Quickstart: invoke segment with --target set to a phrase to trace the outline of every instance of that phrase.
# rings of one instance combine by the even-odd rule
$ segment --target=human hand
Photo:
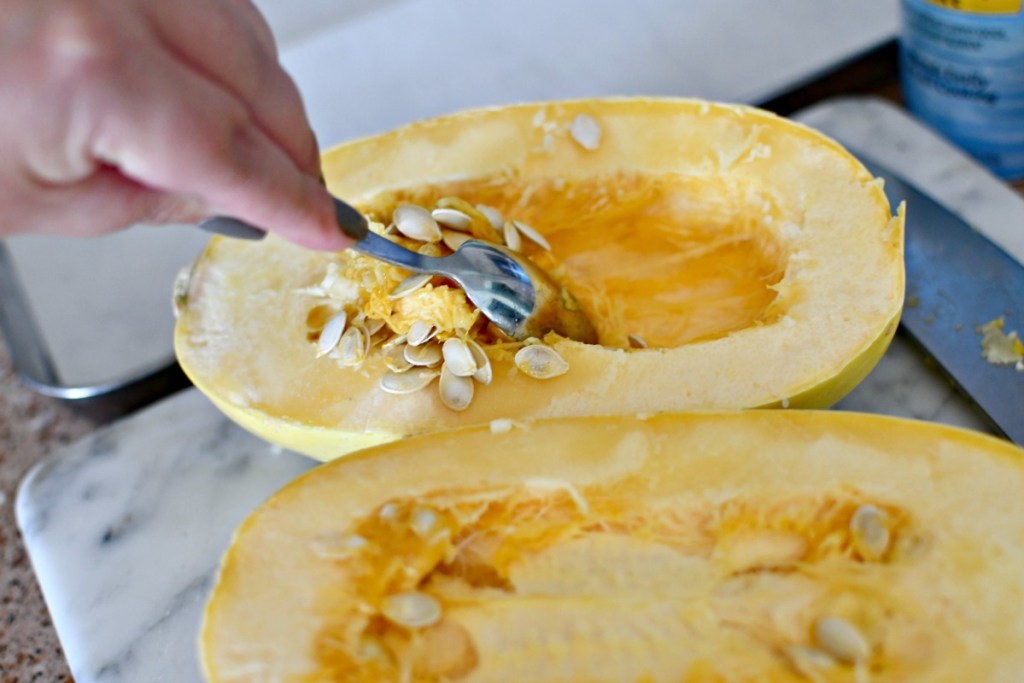
[[[353,243],[337,229],[330,197],[318,181],[319,155],[298,91],[279,64],[271,32],[250,0],[0,0],[0,199],[0,237],[23,232],[96,235],[139,222],[193,222],[214,213],[234,216],[313,249],[341,249]]]

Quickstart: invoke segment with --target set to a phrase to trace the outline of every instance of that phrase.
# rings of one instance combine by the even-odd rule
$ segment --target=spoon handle
[[[235,218],[224,216],[215,216],[199,222],[199,227],[209,232],[231,237],[252,240],[262,239],[266,234],[266,230]],[[338,225],[342,232],[356,240],[361,240],[370,233],[365,217],[351,205],[333,197],[336,218]]]
[[[339,228],[347,235],[355,239],[354,249],[388,263],[402,267],[415,272],[424,272],[448,274],[442,259],[423,255],[405,248],[370,231],[365,217],[352,206],[334,197],[335,211]],[[231,237],[252,240],[262,239],[266,235],[266,231],[243,221],[225,216],[215,216],[200,222],[199,227],[210,232]]]
[[[267,233],[262,229],[237,219],[225,216],[215,216],[199,222],[198,226],[208,232],[229,237],[250,240],[261,240]]]
[[[354,244],[353,248],[358,251],[390,264],[399,266],[414,272],[448,275],[449,268],[445,267],[446,263],[444,258],[426,256],[410,250],[372,232],[368,232],[365,236]]]

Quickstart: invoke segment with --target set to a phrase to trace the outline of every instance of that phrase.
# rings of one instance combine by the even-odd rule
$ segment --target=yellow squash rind
[[[215,238],[197,262],[180,304],[174,343],[180,363],[193,382],[228,415],[263,438],[325,461],[385,440],[495,420],[763,407],[828,407],[853,388],[875,366],[895,333],[904,296],[903,209],[893,216],[881,186],[855,158],[834,141],[809,128],[753,108],[682,99],[622,98],[529,104],[461,112],[344,144],[323,154],[323,170],[331,191],[358,204],[395,189],[505,174],[510,177],[576,179],[611,173],[679,174],[745,206],[742,220],[753,222],[784,254],[784,269],[764,317],[741,329],[668,348],[631,350],[558,341],[553,346],[571,367],[562,377],[539,382],[516,372],[510,361],[495,360],[493,383],[476,391],[472,404],[460,413],[445,408],[434,390],[393,397],[376,387],[383,366],[378,357],[356,371],[313,356],[303,325],[306,303],[292,293],[323,271],[324,257],[272,238],[258,244]],[[602,129],[600,146],[590,151],[571,139],[570,124],[580,113],[592,117]],[[761,200],[768,214],[756,213]]]
[[[1024,451],[1000,439],[945,426],[878,416],[822,411],[747,411],[743,412],[546,420],[499,429],[482,426],[398,441],[317,468],[285,487],[250,516],[236,533],[206,611],[201,637],[203,666],[211,683],[261,680],[330,681],[398,680],[403,661],[421,674],[432,666],[449,672],[453,678],[418,676],[411,680],[510,681],[814,681],[805,668],[828,665],[820,680],[878,680],[1015,682],[1024,666],[1024,621],[1019,610],[1024,581]],[[426,642],[448,635],[448,659],[424,659],[399,626],[363,632],[362,620],[387,604],[378,577],[402,570],[441,610],[442,622],[412,629]],[[435,542],[454,549],[450,558],[438,550],[430,561],[413,550],[423,534],[388,525],[402,506],[441,521],[459,504],[471,517]],[[506,544],[483,543],[464,559],[489,555],[495,579],[458,588],[460,552],[491,532]],[[323,539],[351,539],[356,532],[365,536],[352,555],[323,556],[317,549]],[[376,646],[360,655],[384,668],[352,669],[344,643],[354,639]],[[496,514],[509,499],[525,505],[526,515]],[[864,539],[872,524],[886,527]]]

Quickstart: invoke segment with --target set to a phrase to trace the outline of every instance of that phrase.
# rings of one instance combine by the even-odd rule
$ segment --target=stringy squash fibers
[[[1024,668],[1024,451],[992,437],[942,426],[874,416],[816,411],[748,411],[739,413],[623,418],[576,418],[478,427],[398,441],[320,467],[275,494],[241,526],[224,560],[202,628],[202,661],[210,683],[546,682],[943,682],[1018,683]]]
[[[348,143],[324,154],[323,169],[331,191],[357,204],[372,220],[374,230],[423,253],[446,254],[464,235],[515,245],[573,294],[598,331],[600,344],[586,344],[548,335],[525,363],[521,344],[500,336],[453,285],[439,277],[400,297],[408,272],[353,253],[314,253],[273,238],[258,243],[215,238],[177,289],[176,351],[182,366],[196,385],[233,419],[269,441],[324,459],[404,436],[504,418],[624,414],[714,408],[829,406],[854,387],[877,362],[895,331],[903,299],[903,214],[893,216],[881,186],[848,152],[816,131],[753,108],[688,100],[614,99],[521,105],[464,112]],[[451,339],[465,361],[473,344],[480,373],[457,376],[454,360],[439,361],[439,346]],[[410,371],[407,350],[413,346],[420,365]]]

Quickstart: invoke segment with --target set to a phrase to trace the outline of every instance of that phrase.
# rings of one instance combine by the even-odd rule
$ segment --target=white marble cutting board
[[[196,390],[188,390],[115,425],[50,458],[31,473],[18,493],[17,512],[26,543],[77,683],[199,683],[195,645],[201,610],[219,558],[237,524],[266,496],[313,465],[310,460],[273,449],[229,423]],[[874,99],[829,102],[804,114],[804,119],[849,141],[895,169],[904,171],[914,182],[965,215],[978,228],[997,236],[1018,259],[1024,260],[1024,200],[895,109]],[[840,405],[844,408],[901,415],[984,429],[981,422],[944,381],[927,368],[911,346],[899,337],[874,374]]]

